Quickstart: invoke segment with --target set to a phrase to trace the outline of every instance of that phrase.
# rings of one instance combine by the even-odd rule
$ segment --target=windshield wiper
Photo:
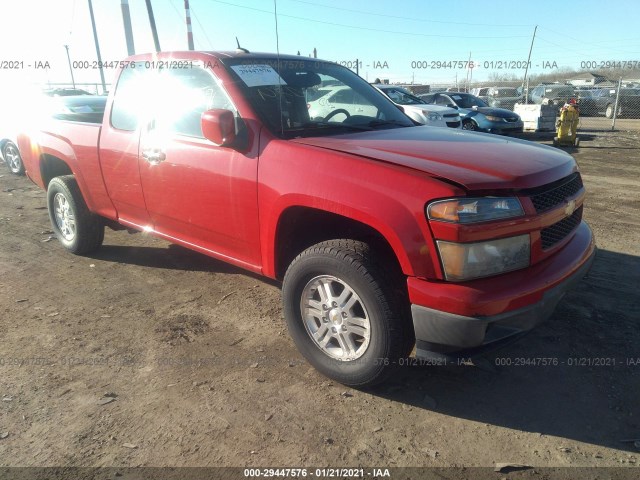
[[[321,122],[310,122],[302,125],[301,127],[293,129],[288,129],[291,131],[296,130],[322,129],[327,128],[344,128],[352,130],[363,131],[367,131],[372,130],[372,126],[352,124],[339,123],[325,122],[319,121]]]
[[[406,124],[397,120],[374,120],[369,122],[368,123],[369,127],[374,128],[381,126],[392,126],[401,128],[402,127],[407,127],[411,125],[406,125]]]

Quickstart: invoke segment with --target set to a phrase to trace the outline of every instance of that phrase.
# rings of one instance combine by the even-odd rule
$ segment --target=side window
[[[402,101],[402,94],[396,90],[390,89],[388,90],[387,91],[388,97],[393,101],[397,103],[403,102]]]
[[[140,115],[143,109],[142,103],[146,92],[148,91],[148,69],[146,69],[143,62],[138,62],[127,68],[122,71],[117,84],[112,107],[110,120],[113,127],[117,129],[128,131],[133,131],[137,129],[140,119]]]
[[[354,93],[354,104],[357,105],[368,105],[369,103],[363,96],[358,93]]]
[[[348,104],[354,104],[354,96],[352,88],[346,88],[341,90],[334,94],[330,101],[333,103]]]
[[[204,137],[201,129],[201,114],[210,109],[227,109],[235,112],[235,108],[228,97],[209,72],[199,67],[182,69],[167,69],[158,76],[159,94],[155,117],[155,127],[160,130],[185,135],[202,138]]]
[[[439,95],[436,99],[436,102],[434,102],[438,105],[446,106],[454,103],[453,102],[453,101],[448,98],[449,97],[443,95]]]

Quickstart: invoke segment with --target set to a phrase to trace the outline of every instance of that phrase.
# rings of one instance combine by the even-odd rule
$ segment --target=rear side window
[[[146,68],[145,65],[155,66],[153,62],[136,62],[135,67],[125,69],[118,80],[111,112],[111,124],[114,128],[127,131],[135,131],[141,126],[167,132],[203,138],[200,122],[201,115],[204,111],[215,108],[236,110],[229,98],[209,72],[198,66],[187,68]]]
[[[223,109],[237,111],[227,95],[214,79],[211,73],[202,68],[195,66],[191,68],[184,68],[167,69],[161,72],[156,79],[159,92],[165,92],[165,94],[158,95],[155,122],[156,128],[169,132],[196,137],[204,138],[201,128],[201,114],[210,109]]]
[[[128,131],[133,131],[137,129],[140,121],[143,97],[148,89],[148,69],[145,68],[145,62],[136,62],[122,71],[117,84],[112,107],[110,120],[113,127],[117,129]]]

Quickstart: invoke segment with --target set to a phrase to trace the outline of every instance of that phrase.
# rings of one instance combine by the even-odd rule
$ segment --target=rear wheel
[[[104,237],[104,224],[101,218],[88,210],[74,176],[69,175],[54,178],[50,181],[47,192],[48,210],[53,230],[58,239],[66,249],[75,254],[81,254],[88,253],[101,247]]]
[[[9,169],[13,174],[18,175],[23,175],[25,171],[24,165],[21,156],[17,147],[13,142],[9,141],[4,145],[2,151],[3,157]]]
[[[397,359],[406,354],[412,334],[406,316],[401,313],[407,310],[397,292],[397,283],[388,278],[385,269],[374,262],[371,248],[366,243],[350,240],[333,240],[317,244],[302,252],[289,266],[283,282],[283,296],[285,316],[289,331],[298,349],[311,364],[324,375],[346,385],[361,387],[377,384],[385,379],[397,364]]]

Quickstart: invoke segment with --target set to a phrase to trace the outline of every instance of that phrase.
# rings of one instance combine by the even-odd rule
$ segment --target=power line
[[[206,33],[206,30],[202,25],[193,7],[193,5],[190,5],[191,12],[194,19],[195,19],[199,26],[204,36],[208,43],[210,48],[213,50],[214,48],[213,44]]]
[[[414,17],[408,17],[374,13],[361,10],[350,9],[325,5],[303,0],[290,0],[288,1],[329,9],[339,10],[348,12],[380,17],[422,22],[454,25],[475,26],[500,27],[528,27],[533,26],[530,24],[490,24],[478,23],[456,22],[423,19]]]
[[[339,27],[383,33],[434,38],[445,38],[468,39],[502,39],[525,38],[529,36],[470,36],[448,35],[422,34],[418,33],[395,31],[371,28],[324,21],[303,17],[288,15],[280,13],[279,16],[299,20],[323,24]],[[216,3],[217,3],[250,10],[272,15],[273,11],[264,10],[252,7],[245,6],[219,0],[211,0]]]

